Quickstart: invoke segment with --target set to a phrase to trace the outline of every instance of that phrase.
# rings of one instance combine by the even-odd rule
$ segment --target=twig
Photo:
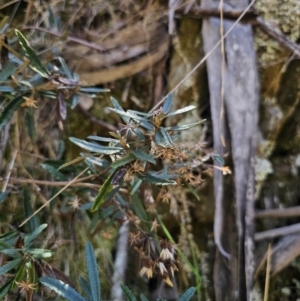
[[[90,120],[91,121],[101,126],[106,128],[111,131],[117,131],[117,128],[114,126],[108,123],[97,118],[88,111],[86,110],[79,104],[78,107],[77,105],[79,111],[89,118]]]
[[[296,217],[300,216],[300,206],[293,206],[295,207],[276,209],[272,209],[256,211],[255,217],[258,218],[281,218],[292,217]]]
[[[70,186],[83,174],[88,170],[88,167],[86,168],[76,176],[73,180],[69,181],[67,185],[65,186],[60,190],[51,198],[44,204],[38,209],[35,212],[19,225],[19,227],[21,227],[26,223],[39,212],[44,208],[60,194]]]
[[[17,153],[19,151],[15,150],[12,153],[12,157],[7,169],[7,173],[4,184],[3,185],[2,189],[2,193],[5,192],[9,181],[12,170],[16,159]]]
[[[12,178],[10,178],[10,182],[15,183],[25,184],[29,184],[34,183],[38,185],[53,186],[57,187],[66,185],[70,182],[66,181],[47,181],[30,179]],[[70,186],[91,188],[95,189],[99,189],[100,185],[89,183],[83,183],[79,181],[74,181]],[[82,179],[77,179],[80,180]]]
[[[149,111],[152,112],[160,106],[168,96],[178,89],[199,67],[203,64],[213,51],[215,51],[226,37],[227,37],[234,28],[240,21],[249,10],[256,0],[252,0],[251,2],[237,19],[234,23],[219,41],[211,50],[211,51],[206,54],[195,66],[176,86],[162,99]]]
[[[267,301],[268,299],[269,290],[270,280],[271,262],[271,253],[272,255],[271,248],[271,244],[268,245],[267,258],[267,266],[266,271],[265,286],[264,297],[264,301]]]
[[[270,230],[259,232],[255,234],[255,241],[259,241],[267,239],[276,238],[274,237],[282,236],[298,232],[300,232],[300,223],[299,223],[289,226],[282,227]]]
[[[73,42],[86,46],[90,48],[98,51],[103,52],[107,51],[105,48],[99,45],[92,43],[90,43],[86,41],[75,37],[69,36],[67,38],[66,36],[66,41],[70,41]],[[64,40],[64,36],[60,34],[43,28],[32,26],[23,26],[22,29],[27,30],[34,30],[41,31],[59,38]]]

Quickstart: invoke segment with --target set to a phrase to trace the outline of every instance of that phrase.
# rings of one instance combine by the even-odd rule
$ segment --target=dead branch
[[[272,209],[256,211],[255,217],[258,218],[279,218],[296,217],[300,216],[300,206],[296,206],[288,208]]]
[[[255,237],[255,241],[259,241],[267,239],[271,239],[280,236],[288,235],[293,233],[300,232],[300,223],[298,223],[293,225],[292,225],[269,230],[256,233],[254,237]]]

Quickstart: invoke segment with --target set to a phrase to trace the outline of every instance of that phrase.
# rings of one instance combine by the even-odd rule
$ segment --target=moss
[[[300,12],[300,1],[296,0],[257,0],[255,3],[255,8],[258,14],[266,20],[274,24],[274,29],[278,28],[290,39],[295,42],[300,39],[300,20],[299,16]],[[277,42],[271,39],[264,33],[257,29],[255,39],[256,47],[259,54],[259,61],[261,65],[265,66],[278,61],[285,58],[290,54],[286,51]]]

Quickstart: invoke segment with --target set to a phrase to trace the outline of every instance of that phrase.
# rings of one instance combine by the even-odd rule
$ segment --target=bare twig
[[[2,192],[5,192],[9,181],[12,170],[16,159],[17,153],[19,151],[15,150],[12,153],[11,160],[9,164],[8,165],[7,170],[7,174],[5,180],[5,181],[2,188]]]
[[[267,258],[267,266],[266,271],[265,286],[264,297],[264,301],[267,301],[268,299],[269,290],[270,280],[271,262],[271,255],[272,253],[271,248],[271,244],[268,245]]]
[[[39,212],[44,208],[59,195],[70,186],[83,174],[88,170],[88,167],[86,168],[76,176],[73,180],[69,181],[67,185],[66,185],[60,190],[51,198],[44,204],[38,209],[30,216],[21,223],[19,227],[21,227],[26,223]]]
[[[258,218],[279,218],[296,217],[300,216],[300,206],[296,206],[288,208],[272,209],[256,211],[255,217]]]
[[[255,241],[260,241],[265,239],[269,239],[294,233],[299,232],[300,232],[300,223],[299,223],[289,226],[282,227],[265,231],[259,232],[255,234]]]
[[[94,123],[106,128],[111,131],[116,131],[117,129],[116,127],[108,123],[97,118],[92,114],[89,111],[85,110],[80,104],[77,106],[79,111],[83,114],[89,118],[89,120],[93,122]]]
[[[66,181],[47,181],[31,179],[11,178],[10,177],[10,182],[15,183],[24,184],[28,184],[35,183],[36,185],[53,186],[57,187],[61,186],[65,186],[70,182]],[[78,179],[78,181],[74,181],[71,185],[68,186],[77,187],[83,187],[95,189],[99,189],[100,187],[100,185],[89,183],[83,183],[79,181],[82,179]]]
[[[90,48],[101,52],[105,52],[106,50],[105,48],[97,44],[87,42],[87,41],[75,37],[69,36],[67,38],[66,36],[66,41],[70,41],[73,42],[86,46]],[[64,40],[64,36],[60,34],[43,28],[32,26],[23,26],[22,29],[27,30],[34,30],[41,31],[59,38]]]

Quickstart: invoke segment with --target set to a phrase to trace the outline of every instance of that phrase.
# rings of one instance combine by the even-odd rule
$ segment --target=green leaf
[[[186,301],[190,300],[193,295],[194,295],[195,291],[195,287],[190,287],[190,288],[186,290],[184,294],[179,298],[179,301]]]
[[[33,140],[35,135],[35,124],[33,110],[32,108],[28,108],[26,111],[25,120],[28,133],[31,140]]]
[[[8,242],[12,240],[14,241],[19,236],[19,232],[17,231],[11,231],[0,235],[0,241],[3,242],[10,243]]]
[[[18,38],[19,42],[23,49],[25,53],[25,56],[29,59],[31,68],[42,76],[46,78],[50,77],[50,73],[47,69],[41,62],[40,60],[34,51],[31,47],[29,43],[23,35],[19,30],[15,29],[15,32]]]
[[[186,130],[196,126],[205,122],[207,120],[202,120],[189,124],[177,126],[167,127],[166,130],[171,131],[177,131]]]
[[[48,287],[52,290],[54,290],[57,294],[70,301],[87,301],[85,298],[80,295],[77,291],[72,288],[67,284],[59,280],[48,277],[41,277],[39,280],[42,284]]]
[[[11,270],[17,266],[22,262],[22,258],[17,258],[13,260],[8,262],[7,264],[1,266],[0,269],[0,276],[3,275]]]
[[[0,82],[3,82],[7,80],[9,76],[10,77],[13,74],[15,70],[14,63],[10,61],[0,73]]]
[[[110,90],[108,89],[99,88],[95,87],[81,87],[80,90],[80,92],[93,93],[99,93],[110,92]]]
[[[112,168],[116,169],[125,165],[136,160],[136,158],[133,154],[129,154],[129,155],[123,157],[117,160],[111,164],[111,166]]]
[[[27,234],[24,239],[24,246],[27,248],[29,248],[30,245],[33,240],[48,226],[47,224],[43,224],[41,225],[32,232],[31,234]]]
[[[4,129],[3,128],[8,122],[14,113],[21,105],[24,101],[23,96],[19,96],[17,97],[8,103],[8,104],[4,109],[0,116],[0,130]]]
[[[164,178],[157,177],[147,173],[145,174],[138,174],[137,176],[141,179],[150,183],[154,183],[153,184],[162,186],[169,185],[177,185],[176,181],[171,180]]]
[[[168,114],[172,106],[173,100],[173,93],[169,94],[164,102],[162,109],[162,113],[164,114]]]
[[[160,129],[160,133],[161,133],[165,141],[165,142],[168,146],[172,146],[173,144],[173,142],[170,136],[166,130],[165,128],[161,127]]]
[[[91,163],[99,166],[102,167],[106,168],[109,167],[110,163],[107,160],[99,158],[93,157],[87,157],[86,156],[85,161],[87,161]]]
[[[131,151],[135,157],[141,160],[141,161],[145,161],[149,162],[153,164],[156,164],[156,161],[153,155],[148,154],[148,153],[141,149],[139,150],[135,150],[131,149]]]
[[[113,108],[108,108],[109,110],[114,112],[120,115],[121,116],[126,117],[135,121],[146,121],[146,122],[148,121],[144,118],[137,115],[133,113],[129,113],[124,111],[125,110],[121,110]]]
[[[54,254],[54,252],[50,250],[44,249],[29,249],[28,252],[30,254],[36,259],[42,259],[51,258]]]
[[[0,86],[0,92],[15,92],[15,89],[13,87],[7,86]]]
[[[92,293],[93,298],[92,301],[101,301],[101,291],[99,274],[98,267],[94,251],[90,242],[87,242],[85,246],[85,251],[87,268],[89,277],[90,285]]]
[[[148,220],[148,216],[143,204],[139,197],[135,194],[132,198],[132,203],[134,210],[134,211],[141,221],[146,221]]]
[[[88,151],[97,153],[104,154],[108,155],[118,153],[123,150],[123,148],[117,147],[105,147],[95,143],[91,143],[84,140],[79,139],[72,137],[70,137],[69,140],[75,144]]]
[[[54,179],[58,181],[66,181],[67,179],[67,177],[50,164],[43,163],[42,162],[41,167],[44,169],[53,176]]]
[[[72,109],[74,109],[78,104],[80,100],[80,96],[78,94],[74,94],[72,98],[71,110]]]
[[[146,296],[142,294],[140,295],[141,301],[149,301],[146,297]]]
[[[4,298],[8,293],[10,290],[13,283],[14,279],[12,279],[8,281],[0,288],[0,300],[4,299]]]
[[[62,67],[64,72],[67,77],[67,78],[72,80],[73,78],[72,74],[65,61],[62,57],[58,57],[58,59]]]
[[[87,138],[92,140],[104,142],[110,142],[119,143],[119,141],[120,140],[111,138],[107,137],[103,137],[97,136],[90,135],[92,136],[88,136]]]
[[[145,120],[143,120],[139,122],[139,125],[148,130],[151,131],[155,130],[155,128],[152,124]]]
[[[24,188],[23,195],[23,201],[25,214],[26,218],[30,217],[33,213],[34,212],[32,208],[30,199],[30,195],[27,188]],[[30,232],[32,232],[39,227],[40,223],[39,222],[37,215],[34,215],[28,222],[28,224]]]
[[[147,118],[151,116],[151,113],[147,113],[134,110],[132,110],[128,109],[127,112],[137,114],[135,115],[139,115],[143,117]]]
[[[23,255],[19,252],[23,250],[24,249],[10,248],[4,249],[3,250],[1,246],[0,251],[0,252],[9,256],[13,258],[21,258]]]
[[[137,179],[137,180],[134,184],[131,190],[130,195],[134,195],[137,190],[141,185],[142,184],[142,180],[141,179]]]
[[[91,209],[92,213],[93,212],[99,209],[99,208],[105,200],[109,193],[112,189],[113,187],[111,184],[111,182],[117,170],[114,171],[114,172],[110,174],[110,175],[105,181],[99,190],[98,194],[95,199],[94,203]]]
[[[135,128],[134,130],[133,128],[133,132],[138,136],[140,140],[144,141],[147,139],[145,137],[139,128]]]
[[[122,107],[119,103],[115,98],[111,97],[111,101],[115,108],[121,111],[125,112]],[[130,118],[121,115],[121,117],[126,124],[128,124],[130,120]]]
[[[195,109],[197,107],[193,105],[191,105],[186,107],[185,107],[181,109],[175,111],[167,114],[167,117],[169,117],[184,113]]]
[[[1,192],[0,195],[0,204],[3,203],[8,194],[8,192]]]
[[[218,163],[220,164],[218,165],[224,166],[224,161],[222,157],[220,155],[216,154],[210,154],[210,157]]]
[[[127,300],[128,301],[137,301],[137,300],[131,290],[125,285],[121,285],[121,287]]]
[[[81,276],[79,276],[79,282],[81,287],[86,295],[88,299],[89,300],[93,300],[93,298],[89,282],[83,277]]]

